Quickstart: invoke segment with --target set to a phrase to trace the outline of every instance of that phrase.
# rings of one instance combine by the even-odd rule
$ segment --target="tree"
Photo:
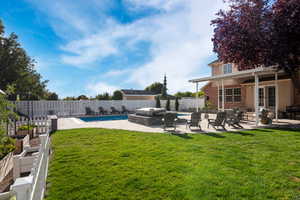
[[[164,75],[164,79],[163,86],[161,92],[162,99],[163,97],[165,99],[166,98],[168,94],[167,93],[167,80],[166,75]]]
[[[168,97],[166,104],[166,110],[169,111],[170,111],[170,99]]]
[[[161,108],[160,97],[158,96],[156,96],[155,100],[156,98],[156,108]]]
[[[89,100],[89,98],[85,95],[81,95],[77,97],[77,100]]]
[[[109,94],[110,93],[105,92],[107,93],[100,94],[95,97],[97,100],[110,100],[111,98]]]
[[[13,108],[13,104],[12,104],[7,100],[5,95],[1,94],[0,95],[0,160],[4,157],[10,152],[11,152],[15,149],[14,144],[14,140],[9,137],[5,134],[5,125],[9,122],[8,119],[11,118],[17,118],[16,114],[10,109],[8,108]],[[10,91],[6,91],[7,94],[10,94]]]
[[[112,98],[112,100],[122,100],[123,99],[123,95],[121,91],[119,90],[115,90],[117,91],[114,91]]]
[[[186,92],[178,92],[173,96],[179,97],[177,98],[188,97],[193,97],[193,93],[188,91]]]
[[[75,97],[66,97],[62,100],[72,101],[70,100],[77,100],[77,98]]]
[[[162,90],[163,86],[163,84],[159,82],[155,82],[153,83],[144,89],[147,91],[150,91],[156,94],[160,94]]]
[[[47,95],[47,100],[58,100],[58,95],[54,92],[49,92]]]
[[[215,26],[213,39],[214,49],[220,60],[226,63],[233,63],[237,64],[240,70],[255,68],[261,66],[277,66],[291,75],[295,86],[300,87],[296,77],[300,64],[300,0],[227,0],[231,3],[229,11],[222,10],[217,13],[218,17],[211,24]]]
[[[179,98],[186,97],[196,97],[197,93],[193,93],[188,91],[186,92],[178,92],[174,95]],[[204,92],[203,91],[199,91],[198,93],[198,97],[202,97],[204,94]]]
[[[205,95],[204,91],[199,91],[198,93],[198,97],[203,97]],[[197,93],[193,93],[193,97],[197,97]]]
[[[9,85],[15,85],[15,93],[9,95],[8,98],[14,100],[15,100],[18,93],[22,99],[26,99],[29,97],[28,93],[30,92],[30,99],[40,99],[45,97],[46,91],[46,85],[47,81],[42,81],[41,75],[34,69],[35,61],[29,57],[25,51],[18,42],[18,38],[16,34],[12,33],[7,37],[4,36],[4,27],[0,19],[0,88],[5,88]]]
[[[178,111],[179,109],[179,102],[178,97],[176,97],[175,102],[175,110]]]

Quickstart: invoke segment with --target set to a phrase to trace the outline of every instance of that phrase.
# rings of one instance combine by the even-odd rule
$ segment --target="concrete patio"
[[[168,132],[170,131],[165,131],[159,126],[154,126],[150,127],[130,122],[127,120],[98,121],[94,122],[84,122],[78,118],[72,117],[70,118],[60,118],[58,121],[58,129],[61,130],[81,128],[98,128],[117,129],[134,131],[143,132]],[[274,121],[272,125],[261,125],[257,128],[255,121],[245,121],[241,123],[244,129],[239,129],[226,126],[226,131],[231,132],[245,130],[249,130],[259,128],[300,128],[300,120],[290,120],[284,119],[282,120],[278,120],[278,122]],[[216,131],[213,127],[207,128],[207,120],[203,119],[200,124],[202,128],[202,130],[196,128],[196,127],[191,130],[187,129],[185,124],[178,124],[177,126],[176,133],[182,134],[187,133],[207,133],[226,132],[222,129],[217,129]],[[214,119],[216,115],[210,114],[209,118]],[[189,119],[189,116],[181,116],[181,118]],[[171,128],[170,132],[174,132]]]

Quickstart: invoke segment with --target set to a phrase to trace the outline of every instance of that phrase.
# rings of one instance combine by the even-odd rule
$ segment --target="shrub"
[[[169,111],[170,111],[170,99],[168,97],[166,104],[166,110]]]
[[[158,95],[156,98],[156,108],[161,108],[160,97]]]
[[[9,137],[3,136],[5,137],[1,137],[0,135],[0,161],[3,158],[9,153],[15,150],[15,140]]]
[[[179,102],[178,97],[176,97],[175,102],[175,110],[178,111],[179,109]]]
[[[18,130],[32,130],[38,126],[35,125],[23,125],[19,127]]]

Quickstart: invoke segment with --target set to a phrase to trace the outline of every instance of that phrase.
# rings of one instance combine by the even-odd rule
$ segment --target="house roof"
[[[217,59],[208,64],[210,66],[213,64],[220,62],[220,61],[221,60]]]
[[[0,94],[1,94],[5,95],[6,93],[0,89]]]
[[[153,92],[144,90],[139,90],[127,89],[123,89],[121,90],[124,95],[128,95],[141,96],[146,96],[144,95],[149,96],[151,96],[158,95]]]

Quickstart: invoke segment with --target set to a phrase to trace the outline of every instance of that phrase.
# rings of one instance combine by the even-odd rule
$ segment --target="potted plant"
[[[36,133],[36,129],[37,131],[36,127],[38,126],[34,125],[23,125],[19,127],[17,131],[17,135],[22,136],[27,136],[25,135],[29,134],[30,138],[34,138],[33,137]]]
[[[261,112],[261,123],[264,124],[272,124],[272,119],[273,118],[269,117],[269,111],[265,109],[264,108]]]

